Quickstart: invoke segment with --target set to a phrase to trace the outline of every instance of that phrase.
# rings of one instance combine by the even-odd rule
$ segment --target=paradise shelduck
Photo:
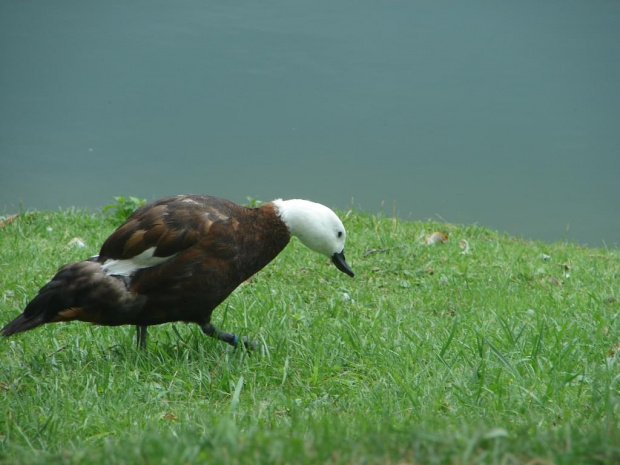
[[[64,265],[26,307],[24,312],[2,329],[1,333],[6,337],[47,323],[77,320],[100,325],[136,325],[138,346],[145,347],[147,326],[178,321],[191,322],[199,325],[204,333],[234,346],[240,342],[237,335],[219,330],[211,322],[211,312],[243,282],[260,270],[276,257],[295,235],[308,248],[329,257],[338,269],[353,278],[354,274],[344,258],[346,232],[342,222],[333,211],[324,205],[301,199],[284,200],[278,199],[255,208],[245,207],[224,199],[205,195],[180,195],[159,200],[137,209],[104,243],[98,255],[84,261]],[[252,345],[243,338],[246,348]]]

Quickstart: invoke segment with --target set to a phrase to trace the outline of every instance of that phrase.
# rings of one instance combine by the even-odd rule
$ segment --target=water
[[[620,243],[620,209],[618,203],[620,168],[620,1],[551,1],[487,2],[278,0],[266,1],[143,1],[126,2],[2,0],[0,14],[0,212],[74,206],[98,208],[111,202],[114,195],[133,195],[150,199],[177,193],[207,193],[245,202],[247,195],[261,199],[303,197],[341,208],[354,207],[413,219],[440,218],[457,223],[476,223],[528,238],[611,245]]]

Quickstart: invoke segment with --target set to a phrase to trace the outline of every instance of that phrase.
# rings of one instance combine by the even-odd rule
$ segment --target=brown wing
[[[226,200],[208,196],[184,195],[163,199],[139,208],[107,239],[100,250],[99,261],[103,261],[107,259],[129,259],[136,256],[149,249],[155,248],[153,257],[167,257],[188,249],[200,242],[208,235],[215,223],[227,223],[236,210],[244,208]]]

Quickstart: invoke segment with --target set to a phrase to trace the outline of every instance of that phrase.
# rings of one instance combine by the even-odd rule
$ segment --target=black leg
[[[147,326],[136,325],[136,334],[137,344],[140,349],[145,349],[146,347]]]
[[[213,324],[209,323],[200,327],[206,335],[227,343],[234,347],[238,347],[240,341],[242,342],[244,347],[248,350],[254,350],[255,348],[253,343],[249,341],[244,337],[240,339],[236,334],[228,333],[217,329]]]

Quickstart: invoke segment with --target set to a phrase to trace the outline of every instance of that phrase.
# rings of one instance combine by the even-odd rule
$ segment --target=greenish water
[[[243,202],[248,195],[261,199],[304,197],[342,208],[354,207],[415,219],[439,216],[450,222],[477,223],[534,239],[557,240],[565,238],[594,245],[620,243],[620,115],[620,1],[521,1],[517,2],[353,1],[144,1],[126,2],[3,0],[0,11],[0,212],[63,206],[100,207],[111,202],[114,195],[134,195],[151,199],[175,193],[208,193]]]

